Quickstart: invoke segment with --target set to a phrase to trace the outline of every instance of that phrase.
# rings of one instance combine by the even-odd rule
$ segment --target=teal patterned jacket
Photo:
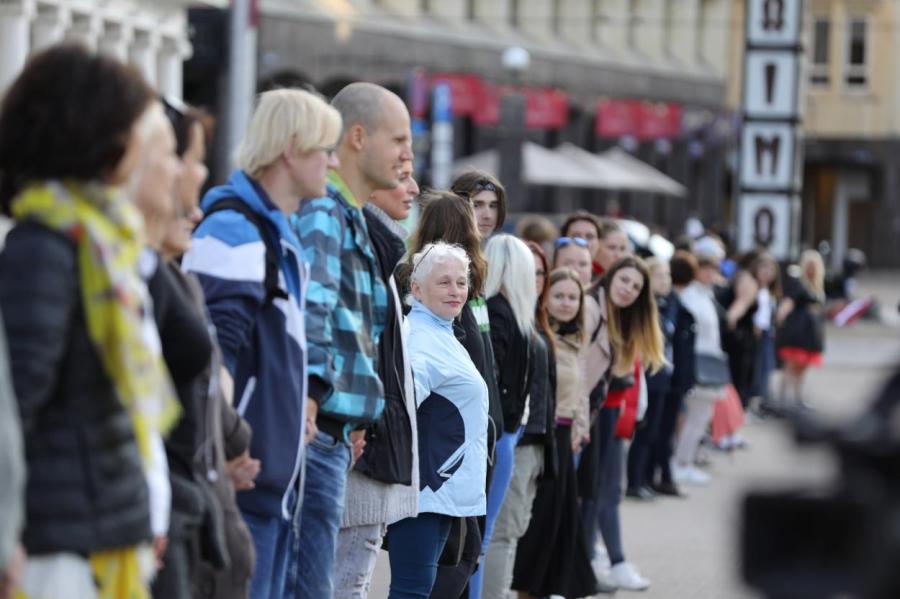
[[[386,323],[388,304],[386,287],[378,274],[378,266],[363,213],[347,188],[335,173],[330,173],[326,196],[304,202],[292,221],[311,269],[305,311],[308,352],[309,394],[319,405],[319,421],[328,420],[342,425],[344,435],[380,417],[384,404],[384,391],[377,372],[378,341]]]

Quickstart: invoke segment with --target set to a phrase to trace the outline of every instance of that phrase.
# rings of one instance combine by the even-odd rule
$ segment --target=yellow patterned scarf
[[[181,411],[162,357],[158,334],[155,327],[146,286],[138,274],[137,264],[142,245],[142,220],[136,208],[109,188],[100,185],[51,182],[27,187],[12,202],[12,214],[16,220],[32,220],[65,234],[75,241],[82,297],[88,333],[112,382],[118,398],[131,416],[142,458],[147,465],[151,455],[149,435],[154,430],[164,434],[170,431]]]

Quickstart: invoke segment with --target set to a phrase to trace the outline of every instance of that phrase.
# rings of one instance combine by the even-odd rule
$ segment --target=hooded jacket
[[[238,411],[255,430],[249,452],[263,463],[254,490],[238,493],[238,503],[243,511],[290,520],[289,492],[296,486],[300,471],[305,413],[307,352],[304,319],[304,301],[308,268],[302,257],[300,244],[286,217],[271,201],[260,186],[242,171],[233,173],[226,184],[211,189],[202,200],[201,208],[208,212],[219,200],[236,197],[262,218],[267,230],[261,231],[242,214],[228,209],[213,213],[195,229],[193,245],[183,258],[182,268],[197,275],[203,289],[210,317],[216,328],[224,365],[234,379],[234,397]],[[270,244],[278,248],[279,286],[286,296],[267,301],[264,281],[267,246],[260,234],[269,235]]]

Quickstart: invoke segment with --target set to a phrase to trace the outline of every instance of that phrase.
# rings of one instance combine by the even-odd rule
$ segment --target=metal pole
[[[500,162],[498,176],[506,191],[508,212],[522,212],[525,207],[525,186],[522,179],[523,163],[523,143],[525,139],[525,111],[526,103],[525,96],[517,88],[501,96],[501,103],[499,141],[498,147]]]
[[[256,72],[257,36],[256,25],[252,18],[252,8],[255,0],[232,0],[230,9],[229,28],[229,54],[227,94],[225,112],[226,116],[224,142],[220,147],[221,152],[217,161],[221,173],[227,173],[234,167],[233,154],[244,134],[254,105]]]

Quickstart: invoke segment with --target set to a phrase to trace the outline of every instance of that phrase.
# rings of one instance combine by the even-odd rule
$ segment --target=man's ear
[[[363,150],[366,146],[368,135],[363,125],[358,123],[349,128],[345,135],[345,142],[354,150],[358,152]]]

